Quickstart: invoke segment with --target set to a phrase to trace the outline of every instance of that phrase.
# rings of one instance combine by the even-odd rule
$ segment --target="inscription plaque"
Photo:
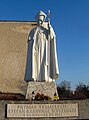
[[[76,103],[72,104],[7,104],[7,117],[13,117],[11,118],[15,117],[18,118],[16,117],[21,118],[19,117],[24,118],[26,117],[27,118],[31,118],[34,117],[32,118],[45,117],[69,117],[78,116],[78,104]]]

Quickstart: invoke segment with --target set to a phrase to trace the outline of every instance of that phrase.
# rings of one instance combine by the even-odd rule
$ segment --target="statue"
[[[58,77],[59,72],[58,68],[58,64],[56,48],[56,37],[53,29],[50,24],[50,17],[48,18],[48,22],[45,22],[46,16],[47,15],[43,12],[42,11],[38,12],[38,13],[35,18],[36,18],[37,23],[37,27],[31,30],[28,38],[28,47],[27,62],[25,76],[25,81],[28,82],[32,81],[49,82],[56,80]]]

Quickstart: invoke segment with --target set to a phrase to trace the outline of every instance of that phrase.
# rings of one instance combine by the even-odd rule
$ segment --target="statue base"
[[[25,99],[30,100],[32,100],[33,93],[35,94],[33,95],[41,94],[45,94],[43,95],[50,97],[53,101],[54,99],[54,94],[56,93],[58,95],[56,87],[56,84],[53,82],[37,82],[33,81],[35,82],[28,82],[27,91]]]

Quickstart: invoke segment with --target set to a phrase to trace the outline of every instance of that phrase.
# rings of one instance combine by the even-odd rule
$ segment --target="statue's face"
[[[44,21],[44,16],[39,16],[38,23],[38,25],[42,25]]]

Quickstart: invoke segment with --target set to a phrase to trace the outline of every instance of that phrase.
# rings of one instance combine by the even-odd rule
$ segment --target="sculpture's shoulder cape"
[[[35,38],[39,27],[38,26],[34,28],[30,31],[28,40],[36,39]],[[50,35],[51,39],[52,37],[56,37],[55,33],[52,26],[50,24]],[[46,30],[48,30],[48,23],[46,22],[45,21],[42,27]]]

